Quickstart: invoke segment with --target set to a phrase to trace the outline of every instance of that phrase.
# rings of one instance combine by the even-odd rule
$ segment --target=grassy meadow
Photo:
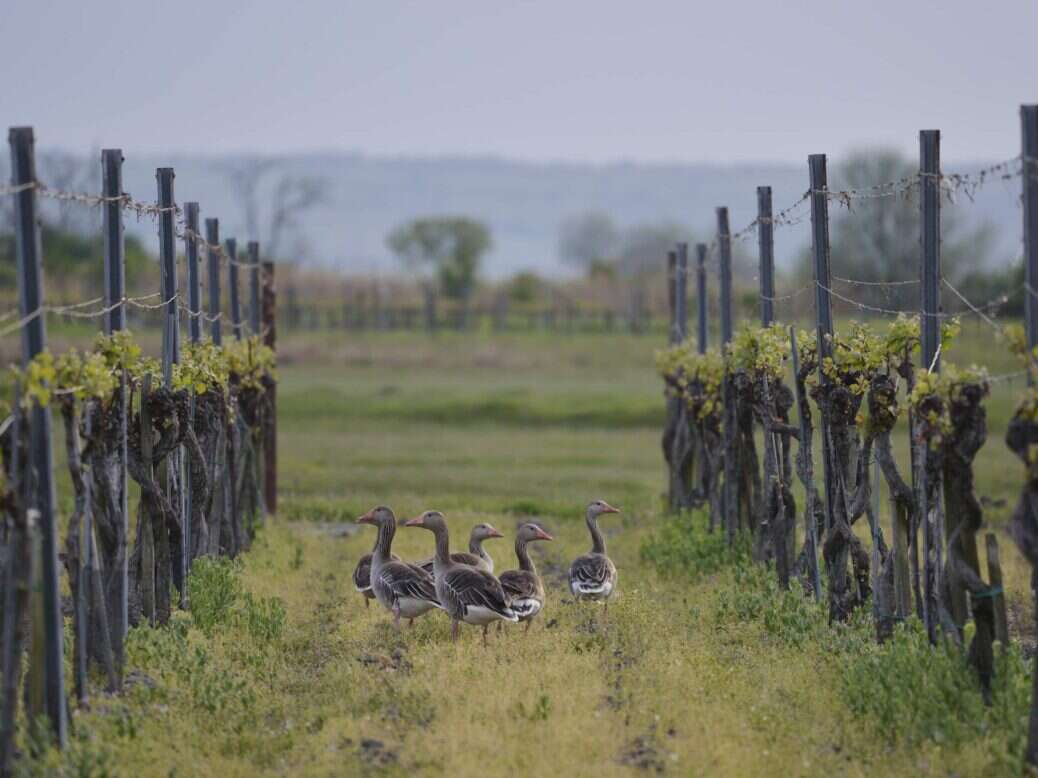
[[[74,712],[74,744],[63,760],[67,774],[136,776],[373,775],[1003,775],[1016,769],[1029,689],[1017,654],[1005,688],[987,711],[946,654],[933,662],[906,636],[901,654],[881,652],[867,641],[867,625],[830,630],[813,604],[778,593],[760,573],[739,573],[710,539],[695,540],[704,567],[680,572],[654,565],[642,551],[648,540],[701,529],[701,516],[676,526],[662,511],[665,476],[659,444],[663,402],[653,367],[654,338],[626,336],[324,334],[282,338],[279,396],[281,509],[235,566],[199,563],[191,585],[194,609],[165,630],[136,629],[129,642],[128,691],[118,699],[95,695],[90,710]],[[435,507],[447,513],[455,548],[464,545],[470,525],[487,520],[510,537],[487,543],[500,571],[514,567],[511,535],[526,517],[538,518],[557,540],[534,545],[534,557],[548,582],[548,602],[529,634],[509,625],[483,649],[477,629],[464,627],[459,645],[450,643],[448,619],[432,612],[398,635],[385,612],[354,594],[350,576],[357,558],[372,547],[374,531],[348,521],[378,503],[390,504],[401,518]],[[568,561],[589,546],[582,508],[593,498],[606,499],[624,511],[602,521],[620,576],[620,596],[608,610],[572,602],[564,586]],[[1004,524],[1023,474],[1000,440],[1019,384],[998,383],[990,403],[990,437],[977,462],[978,482],[994,529]],[[1000,537],[1015,638],[1032,643],[1028,570],[1004,533]],[[996,374],[1017,368],[987,333],[967,327],[949,360],[988,364]],[[857,695],[873,676],[877,683],[919,683],[900,707]],[[432,553],[430,533],[401,528],[393,549],[405,559]],[[949,706],[981,723],[965,727],[939,695],[958,688]],[[946,675],[919,677],[913,663],[936,668]],[[60,769],[55,761],[25,766],[41,774]]]

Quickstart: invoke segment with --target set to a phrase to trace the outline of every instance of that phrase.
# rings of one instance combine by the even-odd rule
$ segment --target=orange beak
[[[490,538],[502,538],[505,536],[495,528],[489,525],[488,524],[487,531],[487,536]]]
[[[536,537],[542,540],[552,541],[554,538],[549,534],[542,529],[538,528],[538,533]]]
[[[409,527],[418,526],[423,526],[424,522],[423,516],[420,516],[410,519],[405,522],[404,526],[411,526]]]
[[[376,524],[372,511],[368,511],[368,512],[364,514],[356,519],[356,523],[363,524]]]

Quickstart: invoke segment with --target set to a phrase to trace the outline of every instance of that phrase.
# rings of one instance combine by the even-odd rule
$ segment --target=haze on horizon
[[[739,2],[699,7],[672,0],[637,5],[572,2],[505,4],[452,0],[436,2],[206,2],[8,0],[0,14],[5,32],[0,58],[5,76],[0,121],[35,125],[40,146],[78,151],[110,145],[141,153],[190,153],[356,151],[378,155],[488,155],[527,160],[665,162],[802,161],[811,151],[837,154],[855,147],[885,145],[915,156],[919,128],[941,127],[945,161],[1002,159],[1018,153],[1018,104],[1038,100],[1032,53],[1038,6],[1033,0],[1008,0],[995,6],[960,0],[927,3]]]

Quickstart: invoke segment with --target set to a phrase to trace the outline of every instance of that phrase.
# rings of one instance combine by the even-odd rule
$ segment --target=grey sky
[[[552,160],[800,160],[813,151],[834,153],[867,143],[893,144],[915,155],[917,129],[937,126],[944,131],[944,158],[951,160],[1000,159],[1018,152],[1018,103],[1038,100],[1033,38],[1038,26],[1037,0],[916,2],[912,0],[743,2],[456,2],[452,0],[345,2],[78,0],[5,0],[0,9],[0,122],[35,125],[40,144],[78,150],[110,144],[139,152],[353,150],[414,154],[469,153]]]

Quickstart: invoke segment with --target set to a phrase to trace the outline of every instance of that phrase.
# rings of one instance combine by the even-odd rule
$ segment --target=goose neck
[[[586,521],[592,540],[592,553],[606,554],[606,545],[604,537],[598,525],[596,516],[586,515]]]
[[[515,550],[519,563],[520,570],[536,574],[536,567],[529,555],[527,545],[527,541],[522,539],[516,539]]]

